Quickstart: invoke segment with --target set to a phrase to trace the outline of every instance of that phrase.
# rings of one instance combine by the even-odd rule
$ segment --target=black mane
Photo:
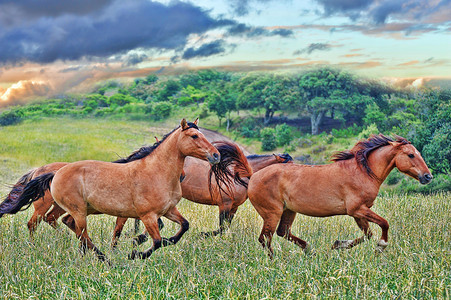
[[[137,160],[141,159],[149,155],[169,136],[176,130],[181,127],[179,126],[178,126],[170,132],[165,135],[164,135],[162,139],[156,142],[151,146],[144,146],[130,154],[128,157],[119,159],[115,161],[112,162],[115,163],[128,163]],[[186,130],[192,128],[199,130],[198,126],[193,123],[189,122],[187,123],[188,127],[183,130]]]

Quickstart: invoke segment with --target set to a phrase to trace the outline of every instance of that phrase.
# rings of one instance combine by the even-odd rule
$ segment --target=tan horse
[[[181,184],[182,188],[182,197],[196,203],[208,205],[214,205],[219,207],[219,229],[211,232],[203,232],[202,235],[207,236],[213,236],[221,234],[227,230],[239,206],[243,204],[247,198],[247,185],[240,182],[235,182],[231,187],[230,191],[223,190],[218,193],[211,194],[208,187],[210,169],[207,162],[189,156],[185,161],[184,169],[185,173],[185,177]],[[272,164],[285,163],[292,163],[293,159],[289,154],[274,154],[272,155],[252,155],[242,158],[235,158],[236,161],[246,161],[250,164],[240,169],[243,170],[235,175],[243,178],[252,176],[252,171],[256,172]],[[118,238],[128,218],[118,218],[114,232],[114,236]],[[146,241],[146,234],[145,233],[138,236],[137,241],[138,244]],[[216,192],[218,188],[216,180],[213,180],[212,187]],[[113,240],[114,247],[117,240]],[[240,151],[243,156],[245,155]]]
[[[220,162],[220,155],[216,148],[207,141],[204,136],[198,129],[197,120],[193,123],[188,123],[183,119],[180,126],[167,135],[150,152],[142,153],[137,152],[133,161],[122,164],[93,161],[82,161],[69,164],[59,170],[54,174],[45,174],[31,181],[26,187],[16,206],[0,213],[10,213],[10,211],[17,211],[22,207],[40,198],[51,183],[51,190],[53,198],[57,204],[70,214],[74,220],[76,236],[81,240],[82,249],[88,248],[93,250],[100,260],[106,260],[105,256],[92,242],[87,232],[86,216],[90,214],[101,213],[130,218],[140,218],[153,240],[153,247],[143,252],[133,251],[129,258],[147,258],[156,250],[162,246],[162,242],[176,244],[189,227],[189,222],[177,211],[176,206],[181,197],[180,175],[182,174],[184,161],[186,156],[192,156],[209,161],[212,165]],[[164,216],[181,225],[179,232],[168,240],[163,240],[160,235],[158,227],[158,218]]]
[[[33,202],[34,212],[27,224],[31,236],[32,236],[40,222],[43,220],[51,226],[55,228],[57,224],[57,219],[62,215],[66,213],[62,208],[55,204],[49,190],[44,196]],[[0,205],[2,206],[6,206],[12,203],[15,203],[22,194],[25,187],[31,180],[41,175],[52,172],[55,172],[69,163],[62,162],[56,162],[54,163],[48,164],[30,171],[21,177],[18,181],[12,188],[12,189],[5,199]]]
[[[378,223],[382,230],[382,235],[378,243],[377,250],[383,251],[388,244],[388,222],[370,209],[373,204],[382,183],[395,166],[400,171],[418,180],[423,184],[429,183],[432,179],[431,173],[417,149],[401,136],[393,139],[380,134],[359,142],[349,151],[339,152],[332,157],[333,164],[316,166],[298,165],[273,165],[255,173],[251,178],[248,189],[249,199],[262,218],[264,222],[259,241],[267,249],[272,257],[271,239],[277,228],[277,234],[305,249],[308,245],[305,241],[291,234],[291,227],[297,213],[318,217],[326,217],[336,215],[348,215],[353,217],[365,236],[352,240],[335,242],[332,248],[350,248],[364,241],[365,237],[372,237],[368,222]]]

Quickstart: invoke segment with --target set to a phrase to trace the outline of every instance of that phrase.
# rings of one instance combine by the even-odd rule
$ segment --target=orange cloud
[[[0,89],[0,105],[5,104],[17,103],[22,102],[32,97],[40,97],[48,95],[52,89],[48,83],[36,81],[21,80],[10,87],[6,89]]]
[[[347,58],[352,57],[356,57],[363,56],[363,54],[359,54],[355,53],[356,54],[350,54],[342,55],[342,57],[349,57]]]
[[[417,60],[413,60],[411,61],[399,64],[396,66],[401,66],[401,67],[405,66],[409,66],[418,64],[420,62]]]

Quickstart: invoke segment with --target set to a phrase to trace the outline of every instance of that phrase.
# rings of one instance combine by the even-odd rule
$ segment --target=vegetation
[[[63,224],[56,231],[44,223],[39,226],[32,243],[30,241],[26,224],[32,213],[32,208],[14,215],[6,215],[0,219],[0,298],[78,299],[207,298],[274,298],[328,298],[337,299],[366,298],[449,299],[451,287],[451,258],[450,254],[451,194],[447,192],[428,195],[383,193],[376,199],[374,210],[390,222],[389,245],[383,254],[374,254],[377,238],[381,232],[378,226],[370,224],[376,238],[350,250],[342,251],[329,250],[335,239],[351,239],[362,235],[351,217],[314,218],[298,215],[293,226],[293,233],[306,239],[312,245],[312,252],[306,254],[296,246],[278,237],[274,237],[275,258],[270,260],[257,241],[262,224],[261,219],[248,201],[239,208],[230,231],[223,236],[204,239],[199,232],[217,229],[217,208],[182,200],[178,208],[191,224],[190,230],[177,245],[160,249],[147,260],[128,261],[127,256],[132,250],[131,240],[127,233],[132,230],[132,221],[127,224],[116,251],[108,250],[115,221],[113,217],[96,215],[88,218],[88,228],[95,244],[107,253],[113,263],[111,267],[101,263],[90,251],[84,258],[78,250],[78,240]],[[153,135],[162,136],[174,127],[174,119],[167,123],[108,119],[54,117],[35,120],[25,119],[22,123],[0,128],[0,183],[13,183],[30,168],[56,161],[72,161],[86,159],[112,160],[127,155],[144,144],[154,143]],[[319,156],[340,146],[344,149],[355,141],[344,136],[348,134],[354,137],[354,132],[335,132],[343,137],[336,137],[323,133],[291,141],[303,144],[301,149],[310,151],[325,146]],[[178,230],[178,226],[164,218],[165,226],[161,234],[167,238]],[[10,191],[8,185],[0,185],[0,196]],[[400,181],[407,177],[399,174]],[[139,248],[149,247],[148,243]]]
[[[151,74],[144,78],[137,78],[130,84],[108,81],[96,87],[94,92],[86,95],[67,95],[57,99],[51,99],[9,109],[0,113],[0,126],[16,124],[24,120],[65,115],[77,118],[102,118],[136,120],[150,120],[164,122],[169,118],[189,114],[204,118],[217,117],[214,123],[208,120],[210,127],[228,132],[245,144],[257,151],[289,151],[299,155],[304,163],[327,163],[327,156],[318,157],[320,153],[327,153],[328,145],[337,147],[337,139],[345,139],[366,138],[372,133],[398,134],[412,141],[424,157],[434,174],[449,174],[451,170],[451,90],[425,88],[419,89],[400,89],[377,81],[359,77],[339,69],[324,67],[293,75],[279,75],[264,73],[252,73],[242,74],[206,70],[168,77]],[[327,140],[318,142],[310,153],[301,153],[306,140],[314,140],[324,134]],[[353,145],[340,140],[340,147],[331,150],[340,150]]]

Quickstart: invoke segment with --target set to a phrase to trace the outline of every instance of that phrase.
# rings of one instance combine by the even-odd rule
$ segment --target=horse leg
[[[94,251],[97,256],[98,260],[104,261],[110,264],[108,260],[104,254],[94,245],[87,232],[87,227],[86,216],[84,215],[74,215],[76,216],[72,216],[72,217],[75,222],[75,232],[77,237],[80,241],[80,246],[83,253],[85,253],[86,249],[87,248]]]
[[[233,218],[233,215],[231,211],[231,203],[226,203],[228,204],[219,206],[219,229],[217,230],[212,231],[208,232],[201,232],[201,235],[204,237],[216,236],[217,235],[222,234],[227,231],[230,226],[230,223]],[[236,213],[236,208],[235,211]]]
[[[134,245],[140,245],[147,241],[149,235],[146,229],[144,232],[133,239]],[[158,226],[160,232],[164,227],[164,224],[160,217],[159,219],[158,217]],[[136,219],[135,226],[138,222],[139,225],[139,219]],[[136,226],[135,229],[136,231]]]
[[[279,225],[277,229],[277,235],[278,235],[290,241],[299,246],[303,249],[307,249],[307,242],[295,236],[291,233],[291,229],[292,223],[293,223],[296,216],[296,212],[287,209],[283,212]]]
[[[363,206],[353,214],[353,216],[376,224],[380,226],[382,230],[382,234],[380,239],[378,242],[376,249],[377,252],[383,252],[384,250],[388,245],[388,233],[389,225],[387,221],[383,218],[375,213],[367,207]]]
[[[185,232],[188,231],[189,227],[189,223],[180,213],[175,206],[172,209],[168,210],[164,216],[170,220],[175,222],[179,224],[180,226],[180,230],[173,236],[169,238],[168,242],[175,244],[179,241]],[[162,242],[166,242],[165,240]]]
[[[30,233],[30,237],[33,238],[33,235],[37,227],[41,221],[41,220],[45,219],[45,213],[49,210],[53,203],[53,200],[49,201],[45,201],[45,197],[42,198],[34,202],[33,205],[35,210],[32,216],[28,222],[27,225]]]
[[[128,218],[117,217],[116,222],[115,228],[114,228],[112,241],[111,246],[112,249],[115,249],[117,245],[118,240],[120,237],[124,226]]]
[[[355,220],[360,229],[364,232],[364,236],[357,238],[353,240],[336,240],[333,245],[331,249],[348,249],[353,247],[365,241],[365,237],[367,239],[369,239],[372,237],[372,233],[370,229],[369,230],[369,225],[367,220],[363,218],[354,217]]]
[[[48,213],[46,215],[45,220],[48,224],[54,228],[56,228],[57,224],[57,221],[60,216],[66,213],[66,211],[60,207],[60,206],[55,203],[54,202],[52,210]]]
[[[145,226],[147,231],[150,235],[153,240],[153,246],[145,251],[143,252],[138,252],[137,250],[133,250],[131,254],[129,255],[129,259],[133,259],[138,258],[144,259],[148,257],[155,251],[162,246],[162,239],[160,235],[159,229],[158,218],[155,214],[148,214],[140,218]]]

